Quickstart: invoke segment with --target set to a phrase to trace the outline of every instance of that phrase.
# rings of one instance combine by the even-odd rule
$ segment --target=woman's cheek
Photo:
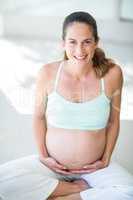
[[[66,50],[68,57],[72,57],[74,54],[74,53],[73,49],[68,48],[70,49]]]
[[[88,61],[92,60],[94,55],[94,51],[91,51],[89,52],[87,57]]]
[[[92,60],[93,55],[92,52],[89,52],[87,56],[87,60],[89,61]]]

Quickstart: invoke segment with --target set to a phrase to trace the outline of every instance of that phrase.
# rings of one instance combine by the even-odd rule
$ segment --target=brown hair
[[[89,13],[80,11],[78,12],[76,12],[72,13],[66,17],[63,23],[62,39],[65,40],[66,35],[67,31],[67,27],[73,23],[75,22],[79,22],[84,23],[90,26],[91,26],[95,40],[95,42],[98,42],[99,39],[97,31],[97,25],[95,20]],[[95,72],[98,77],[103,77],[109,70],[111,68],[115,65],[114,61],[112,59],[106,58],[104,51],[100,48],[96,48],[93,58],[93,65]],[[64,52],[64,60],[68,60],[68,58],[66,54],[66,52]]]

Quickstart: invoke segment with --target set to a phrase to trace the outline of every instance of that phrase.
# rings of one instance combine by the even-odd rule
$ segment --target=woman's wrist
[[[104,162],[105,166],[108,166],[110,161],[111,157],[110,155],[104,154],[101,160]]]
[[[103,160],[110,160],[111,158],[112,153],[110,152],[105,151],[102,157]]]
[[[49,155],[48,154],[46,155],[39,154],[39,159],[42,160],[49,158]]]

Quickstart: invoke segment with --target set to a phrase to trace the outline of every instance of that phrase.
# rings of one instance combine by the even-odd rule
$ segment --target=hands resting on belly
[[[96,170],[104,168],[108,166],[109,162],[109,160],[106,160],[101,158],[101,159],[94,162],[90,164],[84,166],[80,169],[69,169],[58,162],[53,158],[51,157],[44,158],[40,157],[40,159],[41,163],[42,163],[48,167],[52,170],[63,175],[79,174],[83,174],[95,172]]]

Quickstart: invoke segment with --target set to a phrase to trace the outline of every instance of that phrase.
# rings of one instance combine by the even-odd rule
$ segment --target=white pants
[[[32,155],[12,161],[11,161],[0,166],[0,200],[43,200],[47,199],[57,186],[60,180],[72,181],[76,179],[82,179],[86,180],[91,187],[88,189],[80,193],[81,198],[84,200],[101,200],[105,199],[112,200],[133,200],[133,176],[127,172],[124,168],[115,163],[111,162],[109,166],[103,169],[98,170],[95,172],[88,174],[81,175],[63,176],[59,174],[54,172],[47,167],[41,163],[36,155]]]
[[[133,200],[133,176],[130,174],[123,168],[119,165],[115,163],[111,162],[109,166],[103,169],[97,170],[97,171],[90,174],[87,174],[80,176],[87,181],[92,188],[89,189],[85,191],[81,192],[81,194],[80,194],[83,200],[101,200],[105,199],[112,200]]]

